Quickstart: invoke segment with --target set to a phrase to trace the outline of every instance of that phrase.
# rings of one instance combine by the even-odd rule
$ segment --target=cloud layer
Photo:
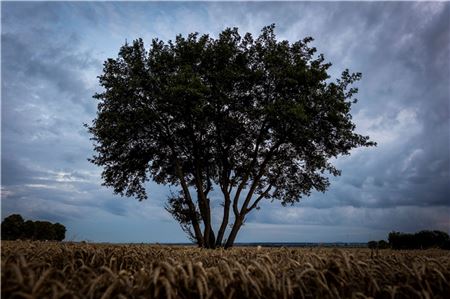
[[[390,230],[414,231],[421,229],[440,229],[450,232],[450,107],[450,3],[254,3],[24,3],[2,2],[2,153],[2,217],[18,212],[26,218],[59,221],[67,225],[69,238],[100,241],[133,242],[149,241],[172,242],[186,241],[185,236],[163,208],[169,189],[152,183],[148,185],[150,200],[140,203],[133,199],[120,199],[101,185],[100,170],[86,161],[92,154],[92,144],[82,123],[88,123],[95,117],[96,103],[91,97],[99,89],[96,77],[101,73],[103,60],[116,56],[119,48],[125,41],[141,37],[148,43],[155,37],[166,40],[195,31],[215,36],[226,27],[238,27],[241,33],[250,32],[256,35],[263,26],[276,22],[278,38],[293,41],[309,36],[315,37],[314,46],[332,63],[331,74],[336,77],[345,68],[363,73],[363,78],[358,85],[360,92],[353,113],[358,132],[372,137],[378,144],[377,148],[354,150],[351,156],[340,158],[333,162],[344,172],[341,177],[333,178],[331,187],[325,194],[315,193],[295,206],[284,208],[277,203],[264,202],[261,209],[249,217],[238,241],[362,241],[385,237]],[[217,207],[221,197],[216,193]]]

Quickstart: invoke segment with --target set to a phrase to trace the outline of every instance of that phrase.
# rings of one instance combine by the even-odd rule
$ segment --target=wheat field
[[[412,298],[449,298],[450,290],[450,252],[441,250],[404,251],[357,249],[309,248],[235,248],[228,250],[208,250],[191,247],[146,245],[121,245],[12,241],[3,241],[1,245],[1,298],[202,298]]]

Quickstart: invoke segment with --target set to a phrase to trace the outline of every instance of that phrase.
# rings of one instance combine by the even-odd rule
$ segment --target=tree
[[[12,214],[4,219],[1,224],[1,236],[3,240],[15,240],[21,238],[24,224],[24,220],[21,215],[17,214]]]
[[[444,232],[436,230],[432,231],[424,230],[414,234],[414,236],[416,240],[417,246],[420,248],[426,248],[437,247],[442,248],[443,246],[449,239],[450,238],[448,234]]]
[[[436,230],[432,231],[425,230],[412,234],[408,233],[394,232],[389,233],[389,243],[392,249],[419,249],[436,248],[449,249],[450,239],[449,235],[445,232]]]
[[[65,226],[59,223],[52,224],[51,222],[45,221],[34,221],[28,220],[24,222],[24,220],[21,215],[14,214],[5,218],[1,224],[2,232],[1,236],[2,240],[14,240],[18,239],[39,240],[54,240],[61,241],[65,238],[65,234],[66,230]]]
[[[185,37],[180,35],[168,43],[155,39],[147,51],[141,38],[122,46],[116,59],[107,59],[99,79],[104,91],[93,96],[99,101],[97,115],[88,129],[92,136],[96,153],[89,161],[103,168],[102,177],[104,185],[112,187],[115,193],[125,196],[134,196],[140,200],[147,199],[145,183],[149,180],[179,188],[179,193],[170,195],[167,209],[200,247],[232,246],[239,231],[249,213],[258,208],[263,199],[279,200],[283,205],[295,203],[315,190],[324,192],[329,184],[327,173],[336,176],[341,173],[328,160],[343,155],[348,155],[352,148],[375,145],[368,137],[354,133],[355,125],[351,120],[350,110],[357,89],[350,86],[362,76],[345,70],[336,82],[331,82],[327,71],[331,65],[308,44],[314,39],[309,37],[291,44],[287,41],[277,42],[272,25],[264,28],[256,40],[248,33],[241,38],[237,28],[226,29],[215,39],[195,32]],[[211,194],[215,190],[221,193],[223,214],[216,236],[213,227]],[[228,230],[231,210],[233,222]]]
[[[23,231],[22,235],[24,239],[29,239],[27,240],[34,239],[35,231],[35,225],[34,221],[28,220],[24,222]]]
[[[66,230],[65,226],[59,223],[54,223],[56,224],[53,224],[54,235],[54,239],[58,241],[61,241],[65,239],[65,236]]]
[[[34,224],[35,229],[35,233],[34,238],[38,240],[55,240],[55,230],[53,224],[47,221],[35,221]]]

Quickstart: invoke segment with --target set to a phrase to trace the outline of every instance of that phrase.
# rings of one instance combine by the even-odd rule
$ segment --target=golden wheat
[[[1,274],[2,282],[2,298],[200,298],[204,299],[213,298],[446,298],[450,292],[450,252],[441,250],[407,251],[382,250],[374,252],[368,249],[294,248],[242,248],[207,250],[186,246],[119,245],[14,241],[3,241],[2,246]]]

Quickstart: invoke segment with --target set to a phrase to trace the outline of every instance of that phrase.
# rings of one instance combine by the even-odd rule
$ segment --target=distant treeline
[[[46,221],[33,221],[29,220],[25,221],[21,215],[17,214],[13,214],[5,218],[1,224],[1,240],[15,240],[19,239],[38,240],[53,240],[62,241],[65,237],[66,230],[65,226],[59,223],[53,223]]]
[[[384,240],[376,241],[372,241],[368,242],[368,247],[374,249],[376,248],[381,249],[389,248],[396,249],[419,249],[438,248],[450,250],[450,238],[448,234],[444,232],[435,230],[433,231],[426,230],[415,233],[411,233],[393,232],[389,233],[388,238],[388,243]]]

